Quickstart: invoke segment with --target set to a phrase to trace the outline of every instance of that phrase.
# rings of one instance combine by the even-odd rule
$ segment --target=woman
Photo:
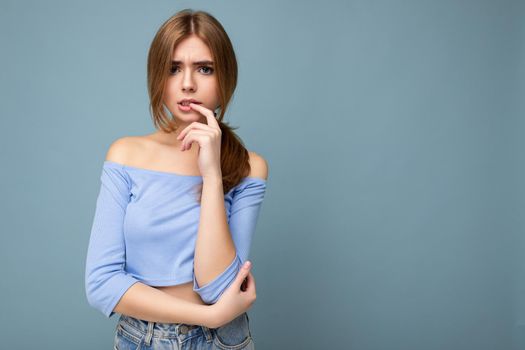
[[[254,231],[266,189],[268,170],[266,160],[256,153],[247,151],[242,142],[222,120],[235,88],[237,80],[237,63],[231,42],[220,23],[208,13],[186,9],[169,18],[158,31],[149,50],[147,70],[151,114],[157,131],[152,134],[119,138],[110,146],[103,165],[100,191],[97,202],[86,261],[86,293],[89,303],[109,318],[115,313],[121,314],[115,333],[115,348],[188,349],[254,349],[247,312],[256,298],[255,282],[247,260]]]

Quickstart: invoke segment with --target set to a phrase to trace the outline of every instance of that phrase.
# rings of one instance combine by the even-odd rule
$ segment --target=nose
[[[182,85],[182,89],[184,92],[189,91],[195,91],[195,86],[192,75],[191,70],[190,72],[189,70],[184,73],[183,78]]]

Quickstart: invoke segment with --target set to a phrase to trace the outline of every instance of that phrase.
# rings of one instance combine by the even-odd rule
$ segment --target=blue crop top
[[[125,292],[135,283],[139,281],[151,286],[171,286],[193,281],[193,289],[206,304],[214,304],[235,278],[240,268],[248,257],[252,238],[266,189],[266,179],[256,177],[245,177],[224,196],[229,227],[236,249],[236,256],[230,265],[217,277],[205,285],[199,286],[196,281],[193,268],[194,253],[200,215],[200,204],[196,201],[203,181],[201,176],[183,175],[129,166],[106,160],[102,165],[101,185],[97,200],[87,254],[85,270],[85,289],[88,303],[109,318],[114,314],[114,308]]]

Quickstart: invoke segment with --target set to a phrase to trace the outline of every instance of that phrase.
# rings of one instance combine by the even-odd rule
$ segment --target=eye
[[[203,68],[208,69],[208,73],[204,73],[207,75],[211,75],[213,72],[214,71],[213,68],[212,68],[208,66],[202,66],[199,68]]]
[[[208,66],[201,66],[200,69],[205,69],[204,73],[205,75],[209,75],[213,74],[214,70],[214,69]],[[179,67],[177,64],[176,66],[172,66],[170,70],[170,74],[175,74],[179,68]]]

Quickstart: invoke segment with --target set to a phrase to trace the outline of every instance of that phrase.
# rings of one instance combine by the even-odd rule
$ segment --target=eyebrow
[[[203,60],[194,62],[193,63],[194,66],[199,65],[213,65],[213,61],[209,60]],[[172,63],[172,65],[177,65],[182,63],[182,62],[177,60],[173,60]]]

